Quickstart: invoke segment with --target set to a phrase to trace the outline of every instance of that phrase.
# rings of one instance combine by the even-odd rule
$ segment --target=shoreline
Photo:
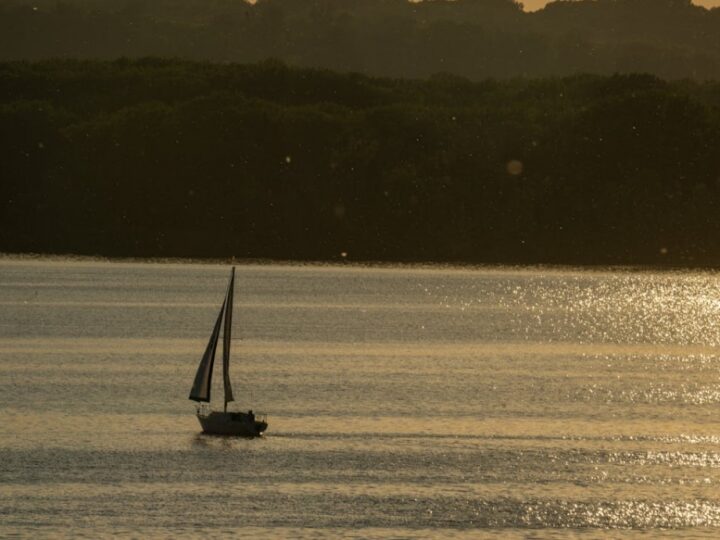
[[[506,270],[551,272],[580,271],[590,273],[658,273],[669,274],[687,272],[714,274],[720,273],[720,268],[708,265],[687,266],[673,265],[658,266],[634,264],[563,264],[529,263],[525,264],[496,262],[490,263],[476,263],[453,261],[393,261],[371,260],[367,261],[351,260],[314,260],[224,257],[220,258],[166,257],[145,257],[42,253],[22,253],[0,252],[0,262],[54,262],[136,264],[148,264],[222,266],[232,265],[241,266],[264,266],[334,268],[402,269],[415,270]]]

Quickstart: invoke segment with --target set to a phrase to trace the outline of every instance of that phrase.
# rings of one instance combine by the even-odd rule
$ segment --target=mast
[[[227,412],[227,403],[234,400],[229,374],[230,349],[231,343],[232,323],[233,303],[234,287],[235,267],[232,267],[231,275],[226,298],[224,303],[225,309],[223,339],[223,369],[224,391],[224,411]]]

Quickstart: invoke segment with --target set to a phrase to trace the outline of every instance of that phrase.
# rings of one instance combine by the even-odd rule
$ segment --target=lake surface
[[[670,273],[528,269],[376,268],[265,265],[238,265],[231,374],[238,408],[268,413],[270,428],[259,440],[203,436],[187,395],[225,292],[230,267],[194,264],[150,264],[3,259],[0,270],[0,537],[39,538],[162,537],[479,538],[500,533],[512,538],[623,537],[670,538],[720,535],[720,274],[698,272]]]

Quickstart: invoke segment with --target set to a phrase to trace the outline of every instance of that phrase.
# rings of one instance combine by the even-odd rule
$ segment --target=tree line
[[[237,257],[314,260],[445,261],[449,262],[720,265],[720,83],[668,82],[650,75],[581,75],[559,78],[472,81],[444,73],[425,80],[390,79],[289,67],[278,61],[228,65],[148,58],[139,60],[11,62],[0,65],[0,251],[167,257]]]
[[[476,80],[488,78],[565,76],[581,72],[601,74],[648,72],[664,78],[720,79],[720,9],[708,10],[691,4],[691,0],[601,0],[555,1],[537,13],[523,13],[520,3],[510,0],[271,0],[152,0],[4,0],[0,6],[0,60],[63,58],[106,59],[155,56],[226,62],[255,62],[274,57],[294,66],[314,67],[392,77],[427,77],[438,72],[449,72]]]

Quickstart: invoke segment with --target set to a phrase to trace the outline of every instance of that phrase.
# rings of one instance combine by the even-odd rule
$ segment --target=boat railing
[[[263,412],[259,412],[251,410],[246,411],[248,412],[242,411],[240,412],[245,412],[245,414],[252,415],[256,421],[261,421],[265,422],[267,417],[267,414]]]
[[[211,411],[211,409],[209,403],[199,403],[196,408],[196,411],[198,415],[203,416],[208,416]]]
[[[247,411],[246,414],[248,414],[252,413],[253,418],[255,421],[259,421],[266,422],[267,417],[266,413],[251,411]]]
[[[198,415],[202,416],[206,416],[210,415],[213,411],[209,403],[201,403],[196,406],[196,411]],[[255,421],[267,422],[267,414],[263,412],[253,412]],[[246,414],[252,412],[248,410]],[[244,411],[236,411],[239,412],[246,412]]]

